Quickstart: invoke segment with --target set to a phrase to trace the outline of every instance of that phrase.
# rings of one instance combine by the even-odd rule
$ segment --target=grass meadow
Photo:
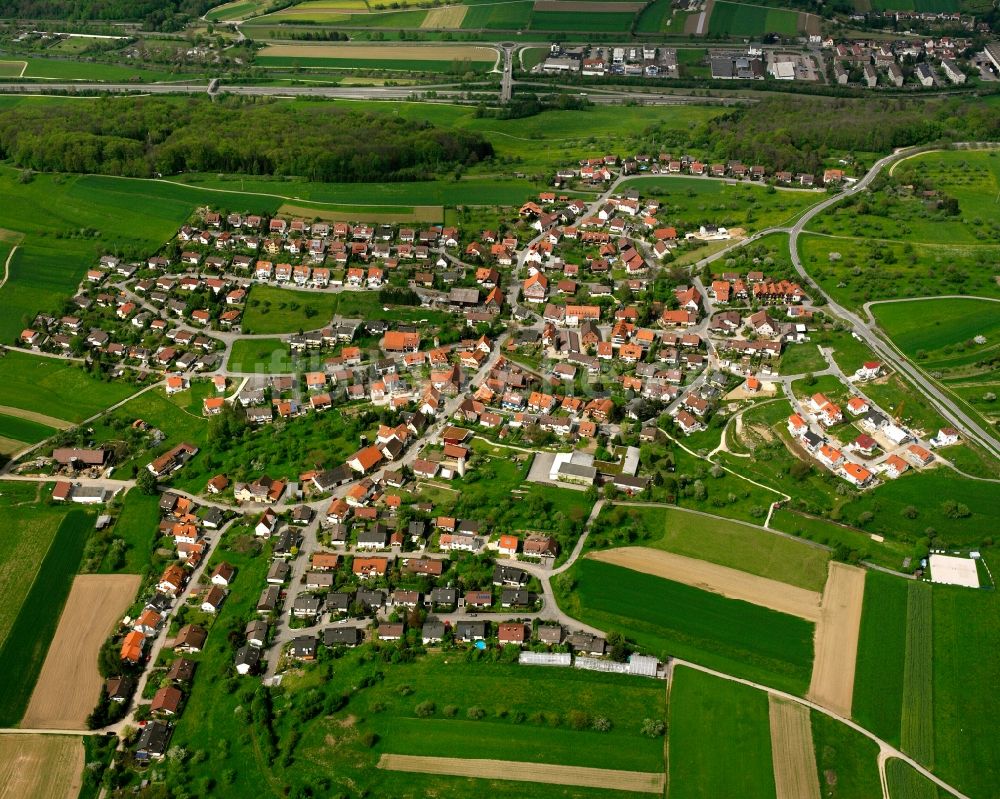
[[[32,411],[71,422],[78,422],[127,397],[135,390],[129,385],[119,382],[106,382],[93,378],[78,365],[52,358],[41,357],[7,350],[0,360],[0,404]]]
[[[933,706],[934,702],[933,679],[933,602],[931,585],[921,582],[910,582],[907,593],[906,640],[903,680],[903,699],[901,719],[901,749],[919,762],[933,768],[934,758]]]
[[[976,346],[966,347],[966,343],[980,334],[987,338],[987,344],[995,344],[1000,333],[1000,303],[970,298],[954,298],[880,304],[873,306],[873,312],[880,325],[907,356],[916,359],[921,366],[937,369],[945,367],[952,358],[964,366],[971,359],[982,357]],[[918,358],[918,353],[923,353],[926,357]],[[963,345],[957,352],[956,345]]]
[[[1000,682],[1000,662],[995,655],[1000,649],[1000,595],[994,590],[973,590],[957,587],[935,586],[933,590],[933,715],[935,773],[970,796],[991,796],[1000,784],[1000,735],[996,722],[1000,709],[1000,696],[995,688]]]
[[[635,17],[635,13],[606,12],[540,11],[534,10],[531,15],[529,29],[533,31],[568,31],[584,33],[597,33],[612,32],[625,33],[630,29]]]
[[[319,58],[268,56],[258,56],[255,61],[258,66],[267,67],[300,67],[304,69],[316,69],[347,70],[362,69],[392,71],[408,73],[417,72],[427,72],[461,74],[468,72],[486,72],[492,69],[495,61],[471,61],[464,59],[447,60],[417,59],[340,58]]]
[[[669,794],[672,799],[713,799],[738,796],[747,799],[769,799],[775,795],[767,694],[759,690],[679,666],[675,671],[670,697],[669,740]]]
[[[469,30],[522,30],[527,28],[532,16],[533,0],[528,0],[524,2],[508,2],[470,5],[462,21],[461,28]]]
[[[878,746],[875,742],[825,714],[814,711],[811,715],[813,736],[817,764],[819,771],[822,796],[826,799],[870,799],[881,796],[880,780],[877,766]]]
[[[6,676],[5,690],[0,693],[0,727],[14,727],[23,715],[52,638],[55,632],[62,609],[81,561],[83,550],[94,523],[94,515],[79,509],[72,509],[62,519],[51,545],[40,564],[36,578],[23,598],[20,609],[0,649],[0,669]]]
[[[898,541],[888,540],[875,543],[867,532],[824,519],[795,512],[786,508],[778,509],[772,516],[771,523],[772,528],[811,540],[829,546],[835,547],[841,544],[862,554],[862,560],[896,570],[903,570],[903,560],[911,554],[912,547]]]
[[[610,564],[584,559],[576,563],[571,572],[575,585],[571,596],[560,597],[564,610],[585,622],[606,630],[619,630],[646,650],[661,657],[672,655],[795,693],[804,694],[808,684],[812,665],[814,625],[804,620],[751,604]]]
[[[54,434],[56,430],[50,426],[30,420],[4,414],[0,414],[0,437],[22,442],[26,444],[38,443]]]
[[[864,600],[856,666],[852,711],[853,717],[864,727],[895,746],[899,747],[903,701],[904,679],[907,644],[907,609],[908,583],[904,579],[871,570],[866,575]]]
[[[613,527],[626,526],[637,530],[643,545],[718,564],[818,592],[822,591],[826,580],[829,551],[787,538],[759,527],[719,518],[710,518],[676,509],[662,508],[618,508],[606,506],[590,538],[599,541],[603,523]]]
[[[951,795],[943,791],[939,791],[935,784],[920,774],[908,764],[901,760],[894,758],[886,762],[886,773],[889,790],[892,799],[937,799]]]
[[[112,573],[143,574],[149,562],[151,549],[158,537],[158,526],[160,518],[159,495],[147,495],[134,488],[125,495],[120,513],[117,518],[112,533],[113,537],[124,541],[126,545],[124,563],[120,568],[112,569],[106,559],[97,570],[100,573]]]

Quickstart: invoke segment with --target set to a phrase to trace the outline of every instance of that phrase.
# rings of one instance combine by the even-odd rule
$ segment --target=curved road
[[[864,341],[876,354],[921,391],[931,404],[946,421],[959,430],[969,439],[974,440],[995,457],[1000,457],[1000,442],[992,432],[986,430],[957,406],[952,399],[879,335],[876,325],[840,305],[812,279],[804,267],[799,255],[798,238],[808,223],[818,215],[845,198],[864,191],[885,167],[900,159],[909,157],[929,148],[920,147],[900,150],[877,161],[866,174],[851,188],[822,202],[805,212],[789,230],[789,249],[793,265],[801,277],[815,286],[815,292],[825,298],[831,311],[852,325],[854,333]]]

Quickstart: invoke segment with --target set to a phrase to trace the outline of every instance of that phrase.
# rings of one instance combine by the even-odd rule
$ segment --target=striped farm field
[[[465,45],[430,46],[410,45],[275,45],[264,48],[257,57],[256,61],[259,65],[282,66],[294,66],[339,69],[362,68],[438,71],[447,71],[492,68],[497,59],[497,51],[488,47]]]
[[[628,32],[635,17],[635,13],[611,13],[607,11],[596,13],[582,13],[578,11],[559,10],[557,11],[534,11],[531,18],[530,29],[542,31],[605,32]]]
[[[529,0],[523,0],[519,2],[512,2],[474,5],[469,8],[462,25],[463,29],[510,30],[520,30],[527,27],[531,18],[533,3]]]
[[[798,33],[799,23],[799,14],[795,11],[718,0],[714,5],[710,19],[708,31],[710,35],[757,36],[772,33],[794,36]]]
[[[433,9],[429,11],[421,24],[420,28],[431,29],[441,28],[456,29],[461,27],[468,10],[467,6],[459,5]]]
[[[908,585],[907,608],[907,631],[904,668],[901,732],[901,749],[923,764],[932,764],[934,753],[933,695],[934,691],[933,612],[932,589],[929,584],[914,581]]]
[[[644,4],[635,2],[594,2],[590,0],[537,0],[534,4],[534,12],[568,12],[591,13],[612,13],[637,12],[643,9]]]

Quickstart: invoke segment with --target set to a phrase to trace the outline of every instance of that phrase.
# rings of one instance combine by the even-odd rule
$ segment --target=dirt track
[[[829,575],[823,595],[821,618],[816,628],[814,663],[808,698],[825,707],[847,717],[851,716],[856,659],[864,592],[865,573],[863,569],[831,561],[829,568]]]
[[[657,772],[639,772],[512,761],[384,754],[377,765],[380,769],[478,778],[602,788],[612,786],[618,790],[649,793],[663,794],[665,786],[665,774]]]
[[[84,751],[82,742],[74,737],[51,735],[12,734],[0,736],[0,799],[76,799],[80,791],[84,765]]]
[[[97,668],[98,653],[106,638],[133,600],[141,580],[140,575],[81,575],[76,577],[21,725],[26,728],[45,729],[85,729],[86,716],[93,710],[99,697],[102,680]]]
[[[640,547],[625,547],[590,553],[588,557],[716,593],[731,598],[745,601],[815,622],[819,621],[821,597],[818,593],[723,566],[655,549]]]
[[[809,707],[769,695],[769,714],[772,751],[772,758],[777,799],[820,799],[821,795],[812,734]]]

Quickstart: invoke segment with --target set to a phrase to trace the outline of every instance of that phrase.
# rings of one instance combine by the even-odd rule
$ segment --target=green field
[[[0,486],[0,508],[4,521],[4,534],[0,538],[0,582],[5,588],[0,594],[0,645],[2,645],[22,606],[24,599],[55,536],[65,510],[47,504],[43,499],[50,490],[49,486],[17,482],[2,482]]]
[[[864,600],[856,666],[852,711],[854,718],[864,727],[895,746],[899,746],[903,700],[904,666],[906,659],[907,631],[907,596],[908,582],[871,569],[866,575]]]
[[[234,341],[226,368],[231,372],[240,373],[260,373],[285,374],[295,371],[299,361],[292,358],[287,343],[277,338],[269,339],[243,339]]]
[[[871,0],[872,10],[887,11],[911,11],[937,13],[947,12],[951,13],[959,10],[959,0]]]
[[[79,366],[55,359],[36,356],[8,350],[0,360],[0,404],[32,411],[72,422],[78,422],[129,396],[136,389],[122,382],[104,382],[91,377]]]
[[[8,415],[0,414],[0,437],[31,444],[39,442],[51,436],[57,431],[53,428],[37,422]]]
[[[160,518],[159,495],[147,495],[134,488],[125,495],[121,511],[111,532],[113,539],[121,539],[125,543],[124,560],[121,566],[114,566],[106,556],[98,571],[135,574],[144,574],[150,559],[151,549],[158,536],[158,526]]]
[[[272,5],[271,0],[235,0],[227,2],[215,7],[204,16],[210,21],[215,22],[237,20],[265,12]]]
[[[587,33],[619,32],[623,33],[629,31],[636,16],[632,13],[600,12],[540,11],[534,10],[531,15],[529,29],[533,31],[569,31]]]
[[[951,794],[938,790],[937,786],[903,761],[895,758],[886,761],[886,773],[891,799],[936,799],[951,796]]]
[[[995,655],[1000,649],[1000,596],[996,591],[974,590],[936,585],[933,590],[933,713],[935,773],[970,796],[984,797],[993,795],[1000,782],[1000,740],[996,720],[1000,712],[1000,696],[995,688],[1000,682],[1000,662]]]
[[[822,713],[814,711],[811,715],[814,744],[818,769],[820,774],[821,794],[824,799],[873,799],[882,795],[877,764],[878,744],[842,723]]]
[[[533,0],[525,2],[511,2],[470,5],[461,24],[462,29],[509,30],[521,30],[526,28],[532,16]]]
[[[805,693],[811,671],[813,625],[806,621],[761,607],[613,565],[583,558],[570,570],[574,583],[573,594],[560,596],[561,606],[571,615],[604,630],[619,630],[646,650],[663,658],[669,654],[723,671],[796,693]]]
[[[932,766],[934,762],[934,733],[933,707],[934,703],[933,644],[933,605],[932,590],[929,584],[921,582],[911,582],[908,586],[907,599],[905,660],[903,679],[903,699],[901,721],[901,749],[922,764]]]
[[[714,799],[739,796],[748,799],[769,799],[775,795],[769,722],[768,696],[765,692],[682,667],[677,667],[670,696],[669,741],[669,794],[672,799]]]
[[[997,341],[1000,336],[1000,303],[969,298],[957,298],[874,304],[872,310],[878,322],[904,353],[927,369],[945,368],[953,357],[959,362],[996,354]],[[987,344],[979,346],[970,342],[977,335],[986,336]],[[921,359],[920,352],[927,356]],[[962,345],[956,352],[956,345]]]
[[[615,528],[623,526],[638,531],[643,545],[718,564],[818,592],[822,591],[826,581],[829,551],[784,537],[759,527],[668,508],[628,508],[625,517],[615,518],[620,509],[606,506],[592,532],[592,538],[599,538],[604,524]]]
[[[701,177],[677,176],[651,176],[630,179],[622,184],[622,189],[633,189],[658,199],[662,205],[658,219],[679,229],[689,229],[704,223],[727,227],[740,227],[752,231],[789,224],[807,208],[819,202],[823,197],[812,192],[794,191],[769,191],[768,187],[757,184],[735,183]],[[783,251],[787,260],[787,238],[776,234],[772,240],[777,243],[784,241]]]
[[[75,509],[68,512],[60,524],[50,547],[40,565],[37,577],[23,598],[21,607],[0,649],[0,669],[6,678],[4,691],[0,693],[0,726],[12,727],[19,721],[26,707],[58,622],[64,604],[79,566],[86,541],[93,528],[94,516],[80,509]]]
[[[463,59],[449,60],[418,60],[359,58],[314,58],[271,56],[258,56],[254,62],[260,66],[269,67],[300,67],[304,69],[329,69],[338,70],[363,69],[402,72],[429,72],[459,74],[470,72],[487,72],[493,68],[496,60],[484,61],[471,61]]]
[[[636,25],[636,32],[642,34],[653,34],[668,31],[672,17],[672,5],[670,0],[654,0],[641,12]]]
[[[0,73],[4,77],[17,77],[56,80],[112,82],[124,81],[155,82],[200,80],[198,73],[177,73],[161,69],[152,69],[95,62],[27,57],[28,65],[22,77],[19,73],[22,65],[18,64],[16,73],[13,64],[4,72]]]
[[[810,372],[822,371],[829,365],[817,346],[812,343],[804,343],[799,345],[789,346],[785,349],[780,361],[780,374],[787,375],[804,374]]]
[[[778,34],[795,37],[798,33],[798,13],[794,11],[718,0],[714,5],[709,23],[708,32],[710,36],[760,36],[766,34]]]

